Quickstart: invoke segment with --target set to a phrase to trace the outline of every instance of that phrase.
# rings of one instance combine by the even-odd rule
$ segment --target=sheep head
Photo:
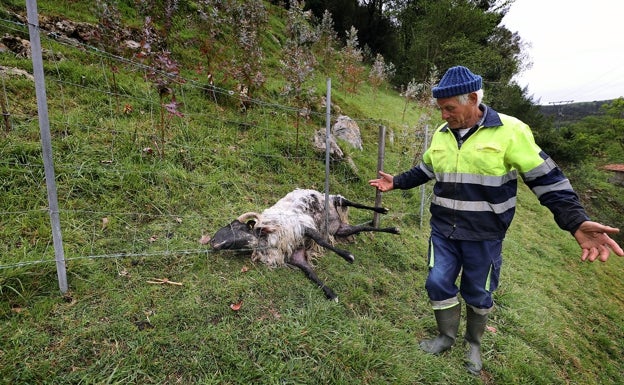
[[[211,237],[210,242],[211,247],[215,250],[243,250],[247,249],[251,250],[258,245],[258,233],[254,228],[256,223],[260,217],[259,213],[249,212],[244,214],[243,214],[229,224],[220,229]]]

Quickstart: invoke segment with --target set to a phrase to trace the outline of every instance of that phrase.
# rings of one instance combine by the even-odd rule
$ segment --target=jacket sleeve
[[[525,175],[525,182],[537,196],[541,204],[548,208],[553,214],[556,222],[560,228],[574,234],[583,221],[591,220],[582,205],[578,196],[565,176],[560,168],[546,154],[542,152],[542,157],[546,158],[544,164],[550,164],[550,166],[542,168],[549,170],[541,175],[528,178]]]
[[[420,164],[407,171],[395,176],[393,180],[393,185],[395,189],[404,189],[402,190],[413,188],[425,183],[432,179],[433,179],[434,175],[431,169],[422,161]]]
[[[551,211],[558,226],[562,229],[574,234],[582,222],[589,220],[589,217],[581,204],[579,197],[573,189],[569,181],[555,162],[535,144],[532,134],[527,126],[523,126],[514,136],[513,145],[511,145],[509,159],[513,159],[513,166],[517,168],[524,181],[537,197],[542,205],[546,207]]]

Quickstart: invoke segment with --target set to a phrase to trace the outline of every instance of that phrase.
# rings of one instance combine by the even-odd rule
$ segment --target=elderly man
[[[477,375],[482,370],[481,341],[488,316],[494,306],[492,294],[498,285],[502,258],[501,252],[503,240],[515,213],[518,175],[528,185],[543,205],[550,209],[559,227],[573,235],[582,249],[581,259],[607,261],[611,251],[620,256],[624,255],[622,248],[606,234],[616,233],[620,230],[590,220],[568,180],[552,159],[538,147],[528,126],[516,118],[499,113],[482,103],[483,94],[482,77],[473,73],[467,67],[457,66],[449,69],[432,92],[445,122],[436,131],[421,163],[410,170],[395,176],[380,171],[380,178],[368,181],[370,185],[384,192],[394,189],[410,189],[435,178],[434,194],[431,204],[431,233],[428,252],[429,272],[425,286],[435,315],[439,334],[435,338],[422,341],[419,346],[427,353],[438,354],[452,347],[458,334],[461,310],[458,293],[466,304],[466,330],[464,338],[469,347],[466,356],[466,368]],[[460,288],[455,283],[461,271]]]

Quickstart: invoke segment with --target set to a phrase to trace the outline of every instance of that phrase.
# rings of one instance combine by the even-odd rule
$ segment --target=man
[[[464,337],[469,346],[466,356],[466,367],[472,374],[479,374],[482,368],[481,341],[488,315],[493,309],[492,293],[497,288],[502,260],[502,243],[515,212],[518,174],[534,192],[541,204],[549,208],[559,226],[573,235],[582,249],[581,260],[607,260],[611,250],[618,255],[624,255],[622,248],[606,234],[615,234],[620,230],[590,221],[570,184],[553,160],[538,147],[528,126],[517,119],[497,112],[482,103],[482,77],[474,74],[466,67],[457,66],[449,69],[432,92],[445,122],[436,131],[420,164],[408,171],[395,176],[380,171],[380,178],[368,181],[370,185],[383,192],[395,189],[410,189],[435,178],[434,194],[431,204],[431,233],[428,253],[429,271],[425,286],[435,315],[439,334],[435,338],[422,341],[419,346],[427,353],[437,354],[449,349],[454,343],[458,332],[461,309],[458,297],[460,293],[466,305],[466,331]],[[460,288],[455,282],[461,271]]]

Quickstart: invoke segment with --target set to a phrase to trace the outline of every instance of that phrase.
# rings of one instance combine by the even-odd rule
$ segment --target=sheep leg
[[[334,235],[340,237],[347,237],[351,235],[366,231],[375,232],[382,232],[394,234],[400,234],[400,230],[395,227],[382,228],[378,228],[368,225],[350,225],[342,222]]]
[[[320,246],[330,250],[337,254],[350,263],[354,263],[354,256],[348,251],[341,249],[335,247],[323,238],[323,237],[317,230],[310,228],[306,228],[304,234],[307,238],[308,237],[314,241]]]
[[[334,203],[336,206],[343,207],[343,206],[369,210],[382,214],[387,214],[389,210],[383,207],[375,207],[363,205],[355,202],[350,201],[342,196],[335,196]]]
[[[337,301],[337,295],[328,287],[320,280],[308,262],[305,255],[305,248],[300,248],[293,253],[290,258],[288,264],[292,265],[298,268],[304,272],[308,279],[309,279],[318,285],[323,291],[327,299]]]

